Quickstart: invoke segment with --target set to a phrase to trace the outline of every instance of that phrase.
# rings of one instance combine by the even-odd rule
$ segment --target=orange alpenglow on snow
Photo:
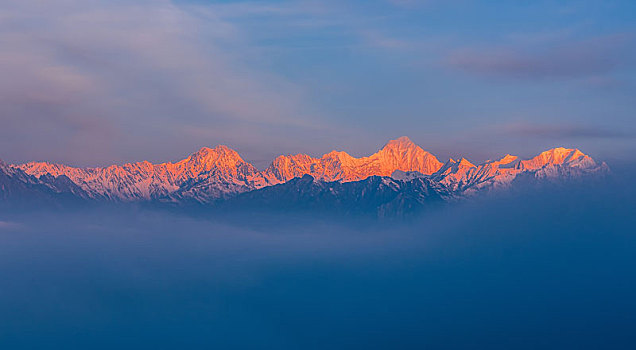
[[[592,158],[584,154],[579,149],[568,149],[560,147],[543,152],[537,156],[529,160],[521,161],[521,166],[526,169],[539,169],[547,164],[556,165],[562,164],[583,165],[594,164]]]
[[[608,169],[605,163],[598,165],[594,160],[577,149],[555,148],[544,152],[528,160],[520,160],[517,156],[507,155],[501,159],[476,165],[463,158],[458,161],[451,159],[444,164],[433,155],[412,142],[408,137],[400,137],[385,144],[378,152],[366,157],[356,158],[342,151],[332,151],[317,159],[305,154],[283,155],[276,158],[267,169],[260,171],[251,164],[243,160],[237,152],[223,145],[212,148],[204,147],[181,161],[155,164],[145,161],[101,168],[79,168],[44,162],[33,162],[14,166],[37,178],[47,174],[57,177],[64,175],[93,197],[115,200],[137,200],[172,197],[191,198],[205,202],[239,193],[286,182],[294,178],[309,174],[319,181],[338,181],[345,182],[362,180],[372,176],[393,176],[396,180],[406,181],[419,177],[427,176],[452,190],[460,191],[475,190],[486,187],[497,187],[506,186],[521,172],[531,172],[538,177],[554,177],[565,171],[603,172]]]
[[[356,158],[342,151],[333,151],[324,155],[320,158],[313,158],[304,154],[284,156],[280,156],[264,171],[264,175],[273,182],[285,182],[293,178],[308,174],[319,180],[330,181],[355,181],[364,179],[370,176],[389,176],[397,170],[406,171],[416,171],[429,175],[438,170],[443,164],[434,156],[415,144],[407,137],[401,137],[388,143],[376,153],[368,157]]]

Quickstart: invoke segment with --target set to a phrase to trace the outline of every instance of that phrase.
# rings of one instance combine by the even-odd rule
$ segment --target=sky
[[[180,160],[203,146],[228,145],[261,169],[279,154],[302,153],[318,156],[337,148],[358,157],[373,153],[388,140],[404,135],[443,160],[461,155],[476,163],[511,153],[527,158],[553,146],[575,147],[599,160],[630,162],[636,160],[636,5],[633,1],[537,1],[528,2],[457,0],[297,1],[109,0],[5,0],[0,5],[0,159],[10,162],[45,160],[80,166],[97,166],[143,160],[158,162]]]

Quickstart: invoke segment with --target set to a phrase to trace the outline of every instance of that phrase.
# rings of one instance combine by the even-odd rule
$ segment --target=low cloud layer
[[[285,212],[266,221],[247,216],[235,223],[142,210],[106,210],[45,213],[20,213],[4,220],[22,223],[21,229],[0,230],[0,277],[4,283],[0,297],[0,348],[49,348],[53,342],[67,349],[172,348],[382,349],[393,348],[497,349],[602,348],[608,345],[627,348],[634,343],[636,243],[633,167],[601,182],[551,188],[547,191],[532,190],[464,202],[403,224],[359,221],[339,222],[295,217]]]

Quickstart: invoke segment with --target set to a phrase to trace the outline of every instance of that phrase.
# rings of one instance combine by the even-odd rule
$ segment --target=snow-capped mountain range
[[[278,156],[267,169],[260,171],[251,164],[243,160],[237,152],[223,145],[212,148],[203,148],[183,160],[173,163],[153,164],[147,161],[97,168],[80,168],[45,162],[34,162],[13,165],[0,163],[0,198],[26,190],[45,193],[49,196],[60,194],[94,200],[121,201],[125,202],[146,201],[211,203],[236,197],[240,194],[287,183],[294,179],[308,175],[312,177],[312,182],[341,184],[361,181],[374,177],[380,177],[376,185],[391,183],[395,186],[409,188],[403,184],[425,181],[427,189],[440,193],[442,197],[470,195],[482,191],[508,187],[520,176],[539,180],[566,179],[590,175],[607,173],[609,169],[605,163],[598,163],[577,149],[556,148],[545,151],[530,159],[524,160],[511,155],[476,165],[463,158],[442,163],[433,155],[415,144],[408,137],[401,137],[387,143],[380,151],[367,157],[357,158],[340,151],[333,151],[317,158],[303,154]],[[331,194],[338,189],[346,192],[354,187],[331,185]]]

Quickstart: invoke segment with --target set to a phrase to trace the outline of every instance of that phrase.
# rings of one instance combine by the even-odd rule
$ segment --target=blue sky
[[[225,143],[262,168],[278,154],[303,152],[318,156],[335,148],[359,156],[372,153],[387,140],[404,134],[442,159],[462,155],[476,162],[510,153],[526,157],[555,146],[576,147],[603,160],[632,161],[636,150],[636,4],[630,1],[535,1],[531,2],[450,0],[306,1],[121,1],[65,0],[53,3],[41,0],[9,1],[0,4],[0,131],[0,158],[11,162],[50,160],[79,165],[101,165],[140,160],[163,161],[179,159],[201,147]]]

